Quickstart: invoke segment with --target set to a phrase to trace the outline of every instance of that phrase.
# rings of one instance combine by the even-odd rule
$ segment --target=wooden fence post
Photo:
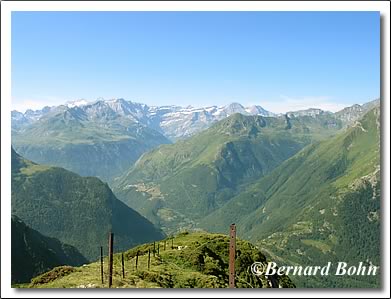
[[[112,285],[112,279],[113,261],[113,244],[114,234],[110,232],[109,237],[109,261],[108,265],[109,279],[108,283],[110,289]]]
[[[235,288],[235,264],[236,244],[236,228],[235,224],[231,224],[230,229],[230,236],[229,255],[229,288]]]
[[[124,263],[124,256],[123,251],[121,256],[122,260],[122,277],[125,278],[125,274]]]
[[[139,251],[137,251],[136,256],[136,261],[135,268],[137,271],[138,265],[138,263]]]

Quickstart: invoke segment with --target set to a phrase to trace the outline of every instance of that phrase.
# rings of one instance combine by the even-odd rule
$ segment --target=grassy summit
[[[159,254],[152,255],[153,243],[144,244],[124,252],[125,264],[125,278],[122,278],[121,261],[121,253],[114,254],[113,288],[228,288],[228,253],[229,237],[224,235],[199,232],[197,233],[182,233],[173,238],[156,242],[155,249],[159,245]],[[107,287],[107,256],[104,260],[105,281],[102,286],[99,261],[80,267],[63,267],[57,268],[33,279],[28,287],[39,288],[98,288]],[[247,241],[237,240],[237,253],[235,266],[236,270],[236,288],[271,288],[270,282],[266,277],[253,275],[249,268],[253,262],[266,262],[264,255],[253,245]],[[287,276],[275,276],[275,286],[286,288],[295,287]],[[152,250],[150,267],[148,271],[148,249]],[[135,269],[136,253],[139,252],[138,269]],[[166,241],[166,249],[163,248]],[[171,249],[172,241],[174,245]]]

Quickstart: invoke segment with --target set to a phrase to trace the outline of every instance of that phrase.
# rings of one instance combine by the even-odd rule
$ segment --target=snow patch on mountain
[[[70,108],[77,107],[85,105],[87,105],[91,102],[88,102],[88,101],[84,99],[79,99],[81,100],[70,101],[66,102],[65,105]]]

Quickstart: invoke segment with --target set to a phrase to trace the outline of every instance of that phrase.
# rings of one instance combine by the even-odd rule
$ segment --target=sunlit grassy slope
[[[125,278],[122,278],[121,253],[114,254],[113,288],[228,288],[228,261],[229,239],[227,235],[200,233],[183,233],[171,238],[155,243],[156,253],[153,255],[153,243],[146,244],[136,247],[124,252],[125,268]],[[31,283],[22,287],[43,288],[108,288],[108,258],[104,257],[104,283],[101,284],[100,261],[79,267],[60,267],[33,279]],[[236,270],[236,288],[271,288],[271,282],[264,276],[256,276],[251,273],[249,268],[253,262],[266,262],[264,255],[253,245],[247,241],[237,240],[237,253],[235,266]],[[295,287],[287,276],[275,277],[275,287]],[[148,269],[148,249],[151,250],[151,256],[150,269]],[[136,256],[139,251],[138,266],[135,270]],[[159,253],[156,252],[159,245]]]

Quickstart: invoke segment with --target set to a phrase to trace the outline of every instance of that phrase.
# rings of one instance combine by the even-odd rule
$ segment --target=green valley
[[[245,116],[241,114],[235,114],[217,123],[210,128],[186,140],[179,141],[172,145],[163,145],[143,155],[127,173],[113,183],[113,190],[117,196],[127,204],[161,227],[167,232],[174,232],[181,228],[188,229],[196,226],[202,218],[223,206],[233,197],[241,192],[249,183],[269,173],[276,167],[307,145],[318,141],[334,134],[342,127],[342,123],[332,117],[327,115],[314,118],[308,121],[306,117],[275,117]]]

